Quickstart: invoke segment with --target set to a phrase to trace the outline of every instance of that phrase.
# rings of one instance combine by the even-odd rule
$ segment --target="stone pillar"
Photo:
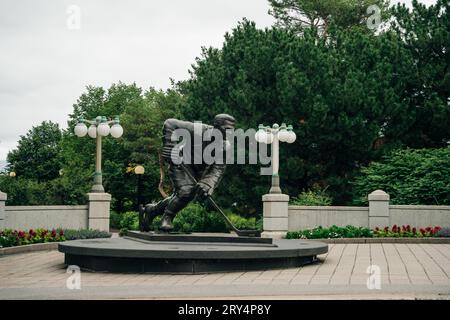
[[[288,230],[288,210],[289,196],[284,194],[279,193],[279,194],[274,193],[272,194],[266,194],[262,196],[263,206],[263,232],[261,236],[267,238],[281,238],[285,237]]]
[[[7,199],[7,194],[0,191],[0,230],[6,228],[6,218],[5,207],[5,203]]]
[[[89,214],[88,217],[88,229],[94,229],[109,232],[110,218],[110,209],[111,195],[107,193],[88,193]]]
[[[369,205],[369,228],[382,227],[390,226],[390,215],[389,210],[390,202],[389,204],[390,197],[387,193],[381,190],[376,190],[368,195]]]

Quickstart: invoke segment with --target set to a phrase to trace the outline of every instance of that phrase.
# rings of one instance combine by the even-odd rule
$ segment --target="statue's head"
[[[219,114],[214,117],[213,126],[218,129],[224,133],[227,129],[234,129],[235,127],[235,118],[230,115],[226,114]]]

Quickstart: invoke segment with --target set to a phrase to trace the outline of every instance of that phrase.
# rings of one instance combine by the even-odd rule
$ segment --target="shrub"
[[[78,172],[70,172],[54,180],[39,182],[21,177],[12,178],[8,176],[4,176],[0,175],[0,190],[8,194],[7,205],[71,205],[84,204],[86,201],[86,194],[90,187],[90,183],[86,184],[86,178],[90,182],[90,176],[77,171]]]
[[[301,231],[292,232],[288,232],[286,238],[289,239],[314,239],[337,238],[351,238],[368,237],[372,237],[373,235],[371,230],[367,228],[361,227],[348,226],[344,227],[339,227],[334,225],[329,228],[324,228],[320,226],[313,229],[308,229]]]
[[[82,229],[78,230],[70,229],[66,229],[60,230],[60,229],[56,231],[62,231],[66,240],[90,239],[101,238],[109,238],[111,237],[111,233],[104,231],[88,229]]]
[[[227,232],[228,229],[223,218],[221,217],[219,213],[213,212],[208,212],[203,206],[198,203],[191,203],[178,214],[174,220],[174,230],[180,232]]]
[[[123,228],[119,230],[119,236],[122,237],[126,235],[128,231],[128,230],[127,228]]]
[[[353,182],[353,187],[354,191],[353,202],[355,205],[367,204],[367,194],[377,189],[381,189],[390,194],[392,204],[414,204],[437,205],[446,205],[450,204],[450,148],[442,148],[440,149],[427,149],[415,150],[409,149],[396,151],[387,156],[385,156],[381,162],[374,162],[362,170],[360,175]]]
[[[194,232],[228,232],[229,228],[220,213],[206,210],[203,206],[198,203],[191,203],[177,214],[173,222],[175,232],[191,233]],[[112,213],[111,219],[115,219],[110,225],[117,225],[117,229],[135,230],[139,230],[139,217],[137,212],[130,211],[122,214]],[[258,227],[255,217],[249,218],[243,217],[231,212],[226,212],[227,216],[238,229],[253,229]],[[154,230],[157,230],[160,225],[161,220],[161,216],[157,216],[154,220],[152,225]],[[260,228],[262,229],[262,224]]]
[[[326,194],[325,190],[315,189],[300,193],[298,197],[293,197],[291,201],[290,201],[292,205],[317,206],[326,206],[331,205],[332,201],[332,198],[328,195]]]
[[[196,232],[228,232],[229,228],[220,213],[206,210],[203,206],[198,203],[191,203],[179,213],[178,213],[173,222],[175,232],[183,232],[187,233]],[[239,229],[251,229],[258,228],[257,222],[255,217],[247,218],[243,217],[231,212],[227,211],[226,214],[235,226]],[[156,217],[153,223],[153,229],[156,231],[160,224],[161,217]],[[262,229],[262,221],[261,219],[259,228]]]
[[[436,237],[450,237],[450,228],[444,228],[440,229],[436,234]]]
[[[352,226],[340,227],[334,225],[329,228],[324,228],[320,226],[316,228],[303,230],[303,231],[288,232],[286,238],[289,239],[316,239],[339,238],[360,238],[383,237],[437,237],[443,229],[439,226],[422,228],[417,228],[406,225],[402,226],[402,227],[395,225],[391,228],[387,227],[383,228],[376,228],[372,230],[364,227],[356,227]],[[450,235],[449,231],[441,233]]]
[[[43,229],[31,229],[28,231],[6,229],[0,232],[0,247],[8,247],[25,245],[38,243],[55,242],[70,240],[84,239],[105,238],[111,237],[111,234],[107,232],[96,230],[80,229],[82,230],[62,229],[55,229],[51,230]]]
[[[129,230],[139,230],[139,216],[137,212],[132,211],[128,211],[120,215],[119,226],[120,229],[125,228]]]
[[[110,228],[116,229],[120,229],[120,225],[121,215],[118,213],[114,211],[111,211],[110,214]]]
[[[254,217],[249,218],[245,218],[236,214],[229,212],[231,213],[227,213],[228,217],[235,226],[236,228],[241,229],[257,229],[257,225],[256,218]]]

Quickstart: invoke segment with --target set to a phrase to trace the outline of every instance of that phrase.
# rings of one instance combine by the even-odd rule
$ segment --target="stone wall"
[[[25,230],[40,228],[52,229],[53,228],[80,229],[84,229],[88,228],[88,217],[89,213],[87,204],[83,206],[6,206],[5,215],[5,227],[10,229]]]
[[[391,225],[395,224],[399,225],[408,224],[420,227],[435,226],[450,227],[450,206],[438,206],[430,205],[426,206],[422,205],[390,205],[389,209],[390,213],[390,223]]]
[[[368,217],[369,211],[368,207],[356,207],[334,206],[289,206],[288,210],[289,224],[288,231],[295,231],[313,228],[318,226],[329,227],[333,225],[344,226],[350,224],[355,226],[368,227]]]
[[[416,205],[391,205],[389,195],[381,190],[377,190],[368,195],[369,207],[333,206],[298,206],[288,205],[289,198],[287,195],[277,194],[263,195],[264,204],[263,209],[264,229],[263,236],[268,237],[281,237],[285,235],[287,231],[295,231],[313,228],[318,226],[329,227],[333,225],[342,226],[350,225],[371,228],[398,225],[410,225],[418,228],[432,226],[450,227],[450,206]]]
[[[110,207],[111,195],[104,193],[89,193],[87,196],[87,204],[75,206],[4,206],[8,196],[4,193],[0,192],[0,229],[9,229],[26,230],[39,228],[54,229],[52,228],[75,229],[95,229],[105,231],[109,231]]]

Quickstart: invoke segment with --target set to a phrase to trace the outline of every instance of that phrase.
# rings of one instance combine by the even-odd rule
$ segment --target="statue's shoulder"
[[[183,128],[189,128],[192,126],[192,122],[181,120],[173,118],[169,118],[164,121],[164,128],[167,130],[173,130]]]
[[[213,128],[214,127],[198,122],[194,122],[176,119],[174,118],[169,118],[164,121],[164,128],[167,129],[171,130],[180,129],[186,129],[190,131],[194,130],[195,126],[200,125],[203,131],[209,128]]]
[[[182,121],[178,119],[173,118],[169,118],[164,121],[164,127],[178,127]]]

